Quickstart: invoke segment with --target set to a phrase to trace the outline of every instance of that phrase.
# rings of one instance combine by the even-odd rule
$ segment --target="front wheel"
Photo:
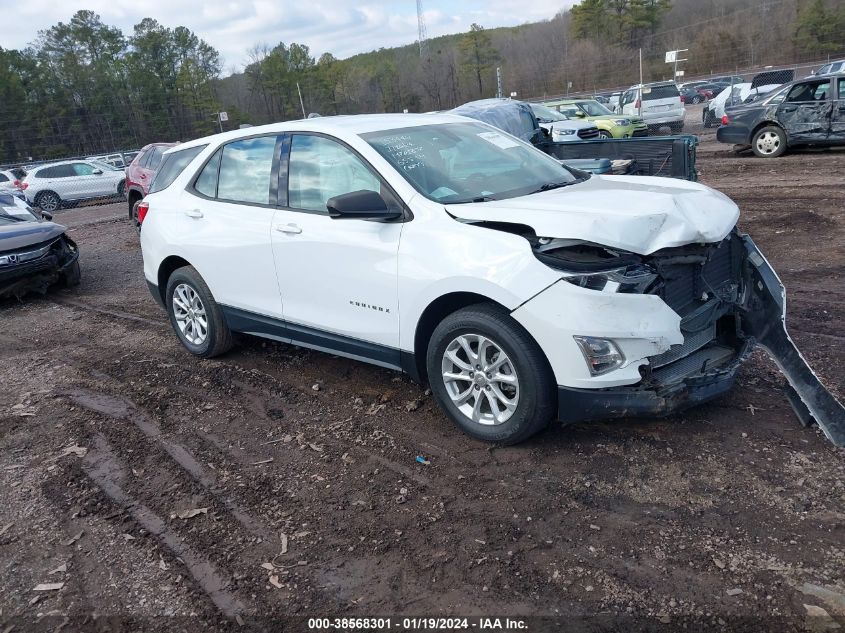
[[[613,137],[611,133],[605,130],[601,130],[599,133],[599,138],[602,139],[612,139]]]
[[[168,280],[166,294],[166,304],[169,318],[172,326],[183,346],[194,355],[206,358],[210,358],[224,353],[232,347],[232,336],[221,310],[204,280],[192,266],[186,266],[175,271]]]
[[[753,137],[751,146],[756,156],[763,158],[772,158],[781,156],[786,150],[787,143],[785,135],[782,129],[776,126],[766,126],[757,131]]]
[[[487,304],[478,304],[460,310],[448,316],[437,326],[430,340],[426,361],[429,382],[441,408],[459,428],[474,438],[504,444],[514,444],[524,440],[545,428],[554,417],[557,402],[554,377],[543,352],[523,327],[502,308]]]

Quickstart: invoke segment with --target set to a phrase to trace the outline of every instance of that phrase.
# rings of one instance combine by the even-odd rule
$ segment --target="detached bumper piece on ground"
[[[79,281],[78,249],[75,243],[63,233],[58,236],[48,240],[8,249],[4,249],[6,240],[0,242],[0,299],[14,297],[19,299],[30,292],[44,294],[50,286],[58,282],[64,282],[69,285],[76,285]]]
[[[779,367],[789,383],[787,397],[800,420],[806,427],[814,421],[836,446],[845,447],[845,409],[821,383],[791,340],[785,326],[785,291],[777,275],[748,236],[733,233],[719,245],[691,246],[663,250],[646,259],[648,264],[660,272],[663,284],[654,290],[681,318],[684,343],[649,359],[650,364],[642,369],[643,381],[635,386],[600,390],[559,388],[560,418],[567,422],[641,415],[669,415],[724,394],[733,386],[738,369],[756,344],[765,349]]]

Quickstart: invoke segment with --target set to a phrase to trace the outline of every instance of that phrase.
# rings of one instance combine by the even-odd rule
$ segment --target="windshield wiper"
[[[561,182],[554,182],[546,183],[536,190],[529,193],[529,195],[546,191],[567,186],[578,181],[573,179],[573,181]]]
[[[0,213],[0,217],[4,218],[5,219],[10,219],[16,221],[27,221],[27,218],[12,215],[5,213]]]

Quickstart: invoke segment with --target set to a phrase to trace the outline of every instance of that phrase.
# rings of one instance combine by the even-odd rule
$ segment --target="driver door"
[[[279,286],[284,302],[283,313],[293,341],[355,357],[363,357],[383,365],[399,366],[398,249],[404,221],[385,222],[357,219],[331,219],[325,203],[334,196],[364,190],[378,191],[389,205],[403,207],[398,199],[366,161],[350,148],[336,139],[322,135],[302,133],[291,135],[283,146],[279,190],[279,207],[273,219],[272,245]]]

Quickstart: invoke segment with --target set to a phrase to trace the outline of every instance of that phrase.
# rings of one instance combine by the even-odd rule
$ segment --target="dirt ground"
[[[307,350],[246,337],[222,359],[198,360],[185,353],[144,284],[138,238],[118,205],[57,213],[82,249],[82,287],[0,304],[0,633],[22,630],[307,630],[306,616],[535,616],[528,630],[762,630],[826,630],[845,623],[845,461],[816,428],[802,429],[783,394],[784,381],[772,362],[758,352],[743,369],[732,395],[677,417],[555,427],[519,447],[499,448],[471,440],[454,429],[425,391],[397,373]],[[742,207],[741,228],[751,233],[788,286],[790,330],[811,365],[835,393],[845,394],[845,151],[804,151],[771,161],[736,155],[700,125],[700,108],[690,108],[687,131],[702,134],[697,158],[701,181],[728,194]]]

